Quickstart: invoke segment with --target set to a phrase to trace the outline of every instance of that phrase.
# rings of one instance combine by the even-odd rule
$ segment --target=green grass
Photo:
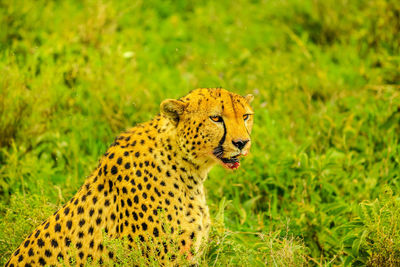
[[[26,235],[45,218],[72,197],[117,134],[127,128],[152,117],[159,111],[159,104],[163,99],[180,97],[195,88],[220,86],[241,94],[253,93],[255,116],[252,152],[243,162],[240,170],[230,173],[219,167],[213,169],[206,184],[208,200],[214,223],[210,241],[200,265],[336,266],[347,265],[395,266],[400,260],[400,60],[400,3],[396,0],[349,1],[313,0],[259,1],[255,0],[221,1],[27,1],[0,1],[0,265],[4,263]]]

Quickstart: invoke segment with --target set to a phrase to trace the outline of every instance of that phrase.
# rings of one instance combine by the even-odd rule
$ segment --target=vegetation
[[[206,184],[209,204],[214,222],[211,238],[200,261],[205,266],[243,265],[248,266],[330,266],[347,265],[399,266],[400,255],[400,2],[396,0],[302,0],[268,1],[257,0],[219,1],[96,1],[92,0],[46,1],[0,0],[0,264],[4,264],[12,252],[33,228],[73,196],[117,134],[136,123],[148,120],[158,112],[161,99],[184,96],[189,90],[200,87],[223,87],[241,94],[252,93],[256,96],[253,105],[256,112],[252,152],[242,163],[240,170],[231,173],[219,167],[213,169]]]

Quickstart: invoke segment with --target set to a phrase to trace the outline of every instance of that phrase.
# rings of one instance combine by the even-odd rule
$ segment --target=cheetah
[[[125,239],[131,250],[136,248],[139,240],[139,244],[146,244],[148,250],[144,254],[148,255],[150,249],[148,243],[161,244],[163,249],[157,249],[153,255],[161,265],[175,265],[177,256],[168,252],[174,239],[178,248],[178,253],[194,260],[203,242],[207,240],[211,222],[203,184],[210,170],[214,165],[219,164],[228,169],[234,170],[240,166],[240,157],[248,154],[251,144],[250,135],[253,124],[253,111],[250,105],[253,95],[240,96],[221,88],[203,88],[194,90],[187,95],[177,100],[171,99],[164,100],[160,106],[160,113],[151,120],[136,126],[119,135],[101,158],[98,166],[86,180],[75,196],[33,231],[15,251],[6,266],[84,265],[88,260],[100,265],[116,261],[114,253],[103,244],[105,236],[115,239]]]

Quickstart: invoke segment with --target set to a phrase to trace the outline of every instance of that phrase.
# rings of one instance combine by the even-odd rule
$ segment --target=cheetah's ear
[[[249,104],[253,101],[254,97],[252,94],[248,94],[245,96],[244,97]]]
[[[180,115],[182,115],[187,105],[188,104],[181,101],[173,99],[166,99],[161,103],[160,107],[161,113],[169,118],[173,122],[178,125]]]

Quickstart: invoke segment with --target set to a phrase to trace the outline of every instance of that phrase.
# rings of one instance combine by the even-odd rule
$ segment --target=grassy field
[[[345,0],[318,0],[158,1],[44,1],[0,0],[0,265],[4,263],[26,235],[44,219],[72,197],[117,134],[136,123],[148,120],[158,113],[160,102],[166,98],[177,98],[198,87],[222,87],[241,94],[254,93],[255,122],[252,151],[237,172],[229,172],[219,167],[213,169],[206,184],[213,223],[211,238],[201,262],[201,266],[361,266],[400,266],[400,2],[396,0],[349,1]]]

